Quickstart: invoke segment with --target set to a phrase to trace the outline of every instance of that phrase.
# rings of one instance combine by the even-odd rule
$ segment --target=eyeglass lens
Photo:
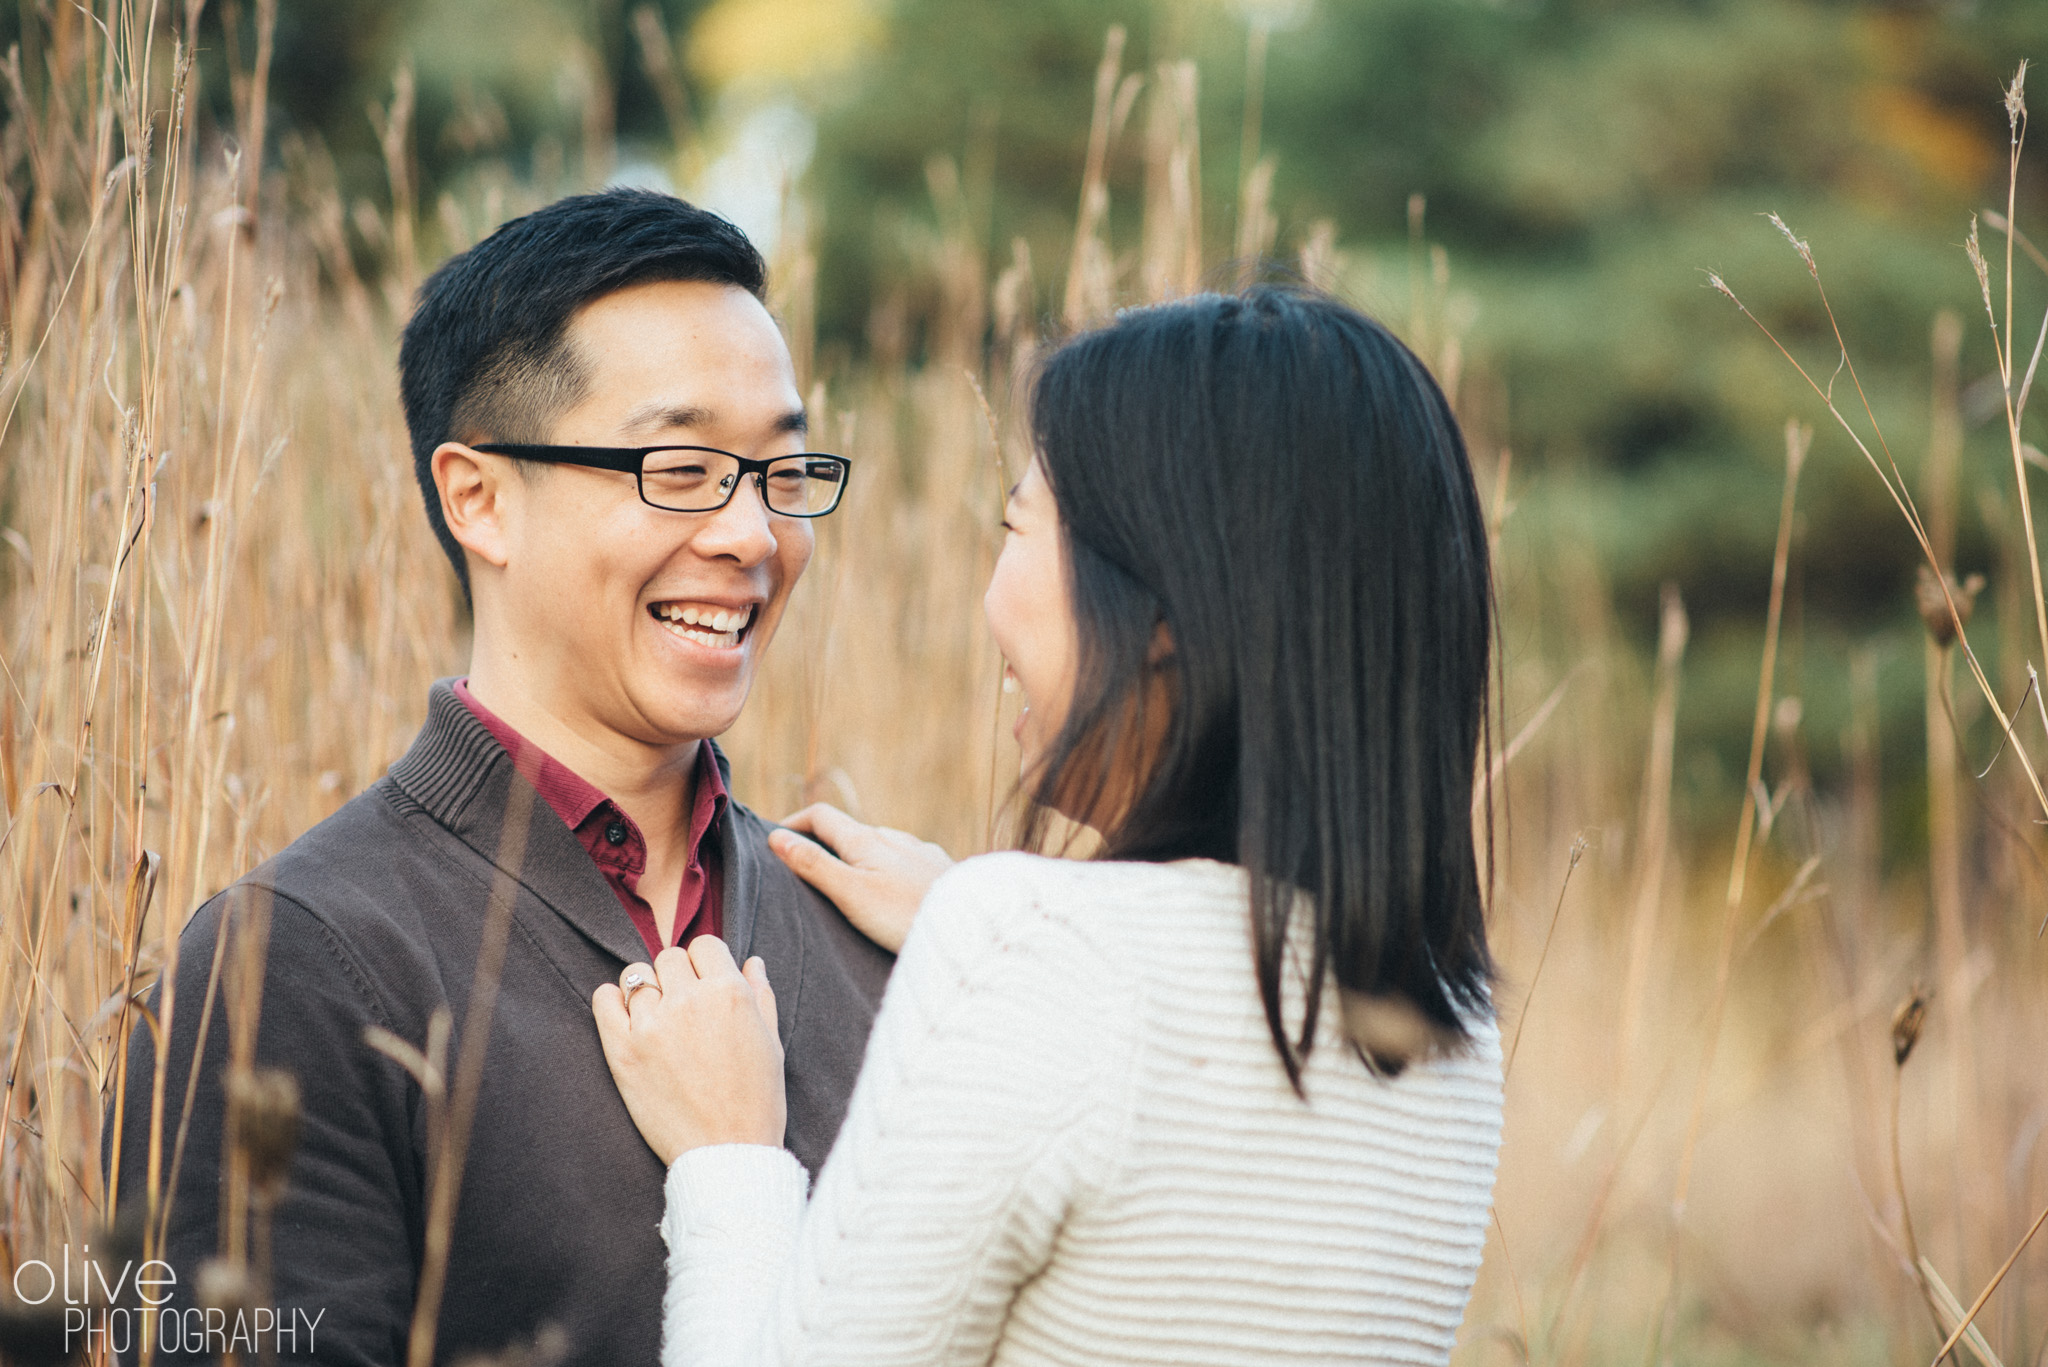
[[[642,494],[650,504],[675,511],[707,511],[721,506],[728,500],[743,472],[736,458],[725,453],[703,450],[673,449],[650,452],[644,460],[641,478]],[[834,507],[844,486],[845,465],[837,459],[812,455],[798,455],[771,461],[762,484],[769,510],[791,516],[816,516]]]

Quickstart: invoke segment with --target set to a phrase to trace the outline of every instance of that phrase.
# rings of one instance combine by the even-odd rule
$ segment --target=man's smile
[[[720,604],[696,600],[669,600],[648,604],[648,612],[665,630],[681,639],[714,649],[737,650],[752,626],[758,607],[757,603]]]

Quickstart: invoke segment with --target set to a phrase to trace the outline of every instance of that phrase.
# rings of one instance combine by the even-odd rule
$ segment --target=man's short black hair
[[[399,360],[401,393],[417,476],[430,522],[466,591],[469,586],[463,552],[446,525],[430,464],[434,451],[448,439],[544,443],[555,418],[579,401],[589,377],[567,341],[566,327],[578,308],[602,296],[648,281],[698,281],[736,286],[760,298],[767,273],[761,254],[736,225],[673,196],[648,190],[620,188],[566,198],[498,227],[488,238],[441,265],[422,286],[416,311],[404,331]]]

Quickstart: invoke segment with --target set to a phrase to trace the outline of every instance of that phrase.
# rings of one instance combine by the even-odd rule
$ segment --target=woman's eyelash
[[[1014,526],[1006,519],[1000,519],[999,526],[1006,531],[1015,531]]]

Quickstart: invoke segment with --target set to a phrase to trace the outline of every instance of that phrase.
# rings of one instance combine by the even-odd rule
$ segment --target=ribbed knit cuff
[[[801,1215],[808,1193],[809,1174],[800,1161],[780,1146],[723,1143],[687,1150],[670,1165],[665,1183],[665,1212],[660,1231],[672,1252],[686,1235],[732,1234],[763,1225],[793,1227]]]

